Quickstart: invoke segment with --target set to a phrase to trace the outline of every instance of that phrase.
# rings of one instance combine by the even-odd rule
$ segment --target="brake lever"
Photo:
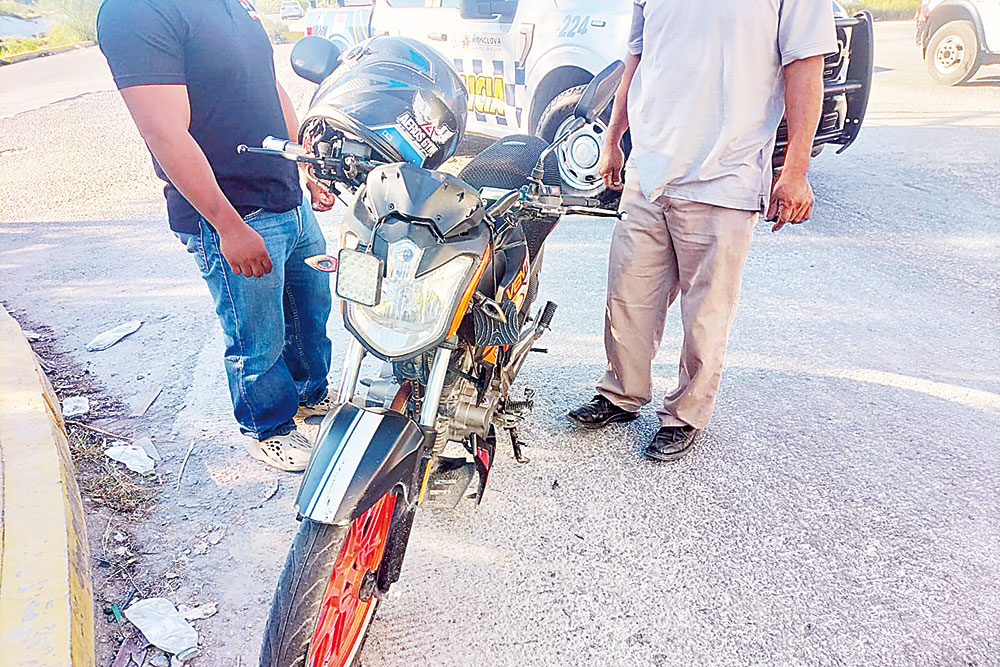
[[[567,206],[539,201],[529,202],[528,207],[540,212],[553,215],[579,214],[597,217],[613,217],[619,220],[624,220],[628,218],[624,211],[618,211],[600,208],[580,206]]]
[[[627,213],[624,211],[616,211],[612,210],[587,207],[581,207],[569,206],[564,209],[565,214],[575,214],[588,215],[598,217],[613,217],[619,220],[627,220]]]

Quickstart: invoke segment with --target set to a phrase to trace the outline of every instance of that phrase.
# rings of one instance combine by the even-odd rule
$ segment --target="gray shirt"
[[[643,56],[628,94],[628,114],[632,144],[629,166],[637,173],[642,193],[650,200],[665,196],[743,210],[763,210],[769,197],[775,133],[785,110],[783,67],[796,60],[836,52],[837,44],[831,0],[635,0],[633,26],[628,45],[630,54]]]

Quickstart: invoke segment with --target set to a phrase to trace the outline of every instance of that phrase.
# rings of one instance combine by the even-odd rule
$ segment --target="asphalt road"
[[[601,334],[609,223],[583,218],[566,219],[548,244],[541,296],[560,304],[546,348],[526,369],[519,384],[536,388],[537,409],[523,430],[531,462],[520,466],[503,451],[481,508],[419,515],[400,583],[381,607],[361,661],[368,665],[1000,665],[1000,330],[1000,68],[985,69],[970,85],[946,90],[928,82],[906,23],[877,26],[876,79],[869,117],[857,143],[841,156],[826,152],[815,161],[816,219],[774,235],[762,223],[756,231],[718,410],[693,454],[674,465],[654,465],[638,457],[656,427],[651,408],[634,424],[581,434],[564,421],[565,410],[590,397],[603,365]],[[140,141],[91,51],[0,69],[0,198],[0,297],[53,329],[109,390],[127,399],[158,383],[167,387],[144,424],[165,450],[163,497],[153,515],[134,529],[150,551],[138,567],[148,593],[160,591],[179,602],[219,601],[219,614],[199,623],[207,665],[253,664],[271,590],[293,530],[295,476],[274,473],[246,459],[229,413],[222,371],[220,331],[194,266],[167,230],[158,188]],[[673,385],[681,330],[674,310],[654,370],[657,395]],[[134,317],[145,320],[141,331],[105,353],[84,353],[83,344],[105,328]],[[196,442],[180,491],[172,484],[184,450]],[[60,77],[87,84],[57,104]],[[292,80],[280,50],[280,75],[299,97],[307,88]],[[321,219],[331,239],[340,212]],[[332,321],[336,349],[344,350],[344,332]],[[216,544],[204,540],[214,525],[226,535]],[[280,492],[262,502],[277,479]]]

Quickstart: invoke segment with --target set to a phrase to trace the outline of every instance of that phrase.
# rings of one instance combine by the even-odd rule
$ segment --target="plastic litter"
[[[72,418],[81,416],[89,412],[90,406],[88,397],[68,397],[63,401],[62,412],[64,418]]]
[[[150,458],[152,458],[156,463],[162,461],[162,457],[159,453],[151,439],[147,436],[138,436],[133,442],[133,444],[142,448]]]
[[[191,621],[205,619],[215,615],[218,611],[218,606],[216,602],[211,602],[197,606],[180,605],[177,610],[186,620]]]
[[[142,320],[134,320],[122,324],[98,335],[85,346],[88,351],[102,351],[111,347],[140,328],[142,324]]]
[[[105,455],[114,460],[123,463],[131,470],[140,474],[146,475],[152,472],[155,466],[153,459],[149,456],[143,448],[133,444],[121,444],[110,447],[104,451]]]
[[[170,601],[165,598],[150,598],[134,603],[124,611],[126,618],[138,628],[150,643],[182,662],[193,658],[199,654],[197,631],[181,615]]]

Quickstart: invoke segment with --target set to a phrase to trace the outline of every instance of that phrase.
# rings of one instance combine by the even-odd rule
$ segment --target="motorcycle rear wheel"
[[[348,526],[332,526],[303,519],[300,529],[289,551],[270,609],[260,656],[259,667],[349,667],[356,664],[378,603],[375,593],[377,574],[384,560],[393,522],[400,513],[395,511],[397,495],[390,491]]]

